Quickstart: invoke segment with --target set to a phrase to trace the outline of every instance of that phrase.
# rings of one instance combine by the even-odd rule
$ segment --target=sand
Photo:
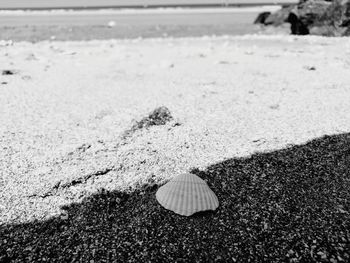
[[[46,41],[37,43],[0,41],[0,70],[13,70],[14,75],[0,75],[0,193],[0,224],[19,223],[48,219],[61,213],[61,206],[80,201],[101,189],[129,191],[150,182],[163,182],[172,177],[195,168],[200,170],[229,158],[249,156],[254,153],[282,149],[291,144],[301,144],[324,135],[345,133],[350,131],[350,39],[336,38],[250,35],[252,36],[118,40],[79,42]],[[121,135],[158,106],[167,106],[174,119],[166,124],[138,130],[126,138]]]

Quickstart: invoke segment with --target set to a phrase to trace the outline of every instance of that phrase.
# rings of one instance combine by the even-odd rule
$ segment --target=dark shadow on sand
[[[246,158],[231,159],[210,166],[204,171],[195,170],[191,171],[206,180],[219,199],[220,205],[216,211],[199,213],[191,217],[179,216],[162,208],[155,199],[156,186],[138,190],[130,194],[104,191],[85,199],[82,203],[72,204],[65,208],[69,215],[67,220],[56,218],[46,221],[15,225],[8,225],[0,227],[0,262],[14,261],[23,262],[33,261],[68,262],[76,261],[87,262],[149,262],[209,262],[350,262],[350,133],[315,139],[307,143],[268,153],[258,153]]]

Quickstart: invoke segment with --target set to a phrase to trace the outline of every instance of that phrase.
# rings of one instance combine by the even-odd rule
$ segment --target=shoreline
[[[276,11],[282,7],[281,5],[260,5],[255,7],[202,7],[202,6],[194,8],[180,7],[156,7],[139,9],[135,8],[104,8],[82,9],[57,9],[34,10],[32,9],[8,10],[0,10],[0,15],[6,14],[11,15],[20,15],[24,14],[33,15],[51,15],[64,14],[71,15],[90,14],[94,15],[95,14],[158,14],[191,13],[233,13],[237,13],[254,12],[258,13],[266,11]]]
[[[261,33],[274,34],[278,33],[287,35],[289,31],[289,27],[282,27],[276,30],[262,31],[261,27],[253,25],[242,27],[242,25],[233,26],[229,25],[196,26],[176,25],[172,26],[168,25],[158,26],[147,25],[133,26],[122,25],[113,27],[103,26],[20,26],[12,27],[8,26],[0,28],[2,41],[25,41],[34,43],[44,41],[89,41],[100,40],[145,39],[160,38],[164,39],[169,38],[183,38],[221,36],[242,36],[251,33]]]
[[[289,34],[290,31],[289,24],[277,28],[271,27],[265,28],[259,25],[254,25],[253,23],[259,11],[271,9],[269,7],[258,9],[248,9],[237,13],[235,9],[218,9],[192,11],[186,10],[177,10],[171,9],[164,12],[164,10],[149,10],[137,11],[133,10],[113,11],[104,10],[98,11],[75,11],[69,12],[54,11],[52,17],[47,11],[27,12],[17,11],[5,12],[0,17],[0,39],[5,40],[37,42],[47,40],[73,40],[77,41],[81,40],[106,39],[125,39],[165,37],[195,37],[212,36],[258,34],[266,34],[270,35],[277,34]]]
[[[35,42],[45,40],[81,40],[106,39],[168,37],[181,37],[190,36],[199,37],[207,35],[241,35],[257,33],[270,34],[282,33],[284,34],[290,31],[287,25],[277,28],[264,28],[259,25],[254,25],[253,23],[259,13],[266,11],[273,11],[279,8],[279,6],[263,6],[256,8],[203,8],[195,9],[173,8],[150,9],[138,10],[133,9],[113,10],[96,10],[92,11],[88,10],[74,11],[61,10],[51,11],[0,11],[0,38],[4,40],[9,40],[20,41],[25,40]]]
[[[119,0],[117,5],[114,0],[84,0],[79,2],[79,0],[74,3],[68,0],[63,0],[59,1],[59,4],[54,2],[48,3],[44,0],[36,0],[36,2],[32,1],[32,3],[25,2],[21,2],[14,0],[7,2],[7,3],[3,1],[0,5],[0,9],[24,9],[28,8],[35,9],[54,9],[65,8],[69,9],[76,8],[80,9],[113,8],[130,8],[137,9],[165,7],[186,7],[190,8],[213,7],[237,7],[271,5],[287,5],[296,4],[298,0],[278,0],[274,1],[268,0],[226,0],[222,1],[218,0],[169,0],[165,1],[155,0],[137,0],[127,1]]]

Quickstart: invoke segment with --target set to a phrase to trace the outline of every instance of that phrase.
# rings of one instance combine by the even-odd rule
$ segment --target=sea
[[[285,5],[297,3],[299,0],[0,0],[0,9],[94,9],[109,8],[150,7],[199,7],[228,6],[239,6],[270,5]]]

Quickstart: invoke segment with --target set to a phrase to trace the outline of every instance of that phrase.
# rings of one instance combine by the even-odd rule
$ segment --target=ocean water
[[[262,28],[253,24],[259,13],[265,11],[275,11],[281,5],[271,5],[232,7],[223,8],[219,7],[177,8],[155,8],[127,9],[109,8],[108,4],[121,4],[127,2],[123,0],[74,0],[74,5],[86,4],[72,8],[72,0],[63,0],[59,1],[53,0],[0,0],[0,35],[0,39],[24,41],[37,41],[50,39],[65,40],[80,40],[149,37],[160,37],[167,36],[176,37],[218,35],[239,35],[260,33]],[[151,0],[128,0],[129,5],[144,2],[150,3]],[[211,0],[185,0],[189,2],[223,2]],[[262,0],[243,0],[247,3],[263,3]],[[14,8],[19,10],[1,10],[1,8]],[[162,4],[174,2],[170,0],[163,0]],[[85,11],[84,6],[90,7]],[[175,1],[181,4],[181,0]],[[20,10],[30,8],[31,10]],[[92,6],[99,3],[99,6]],[[116,26],[109,26],[111,23]],[[275,1],[280,3],[285,1]]]
[[[250,5],[289,4],[298,2],[298,0],[72,0],[4,0],[0,0],[0,9],[39,9],[62,8],[95,8],[118,7],[129,7],[136,6],[140,7],[145,6],[174,6],[189,5],[187,6],[196,5],[206,6],[213,5],[221,6],[234,5],[245,6]]]

